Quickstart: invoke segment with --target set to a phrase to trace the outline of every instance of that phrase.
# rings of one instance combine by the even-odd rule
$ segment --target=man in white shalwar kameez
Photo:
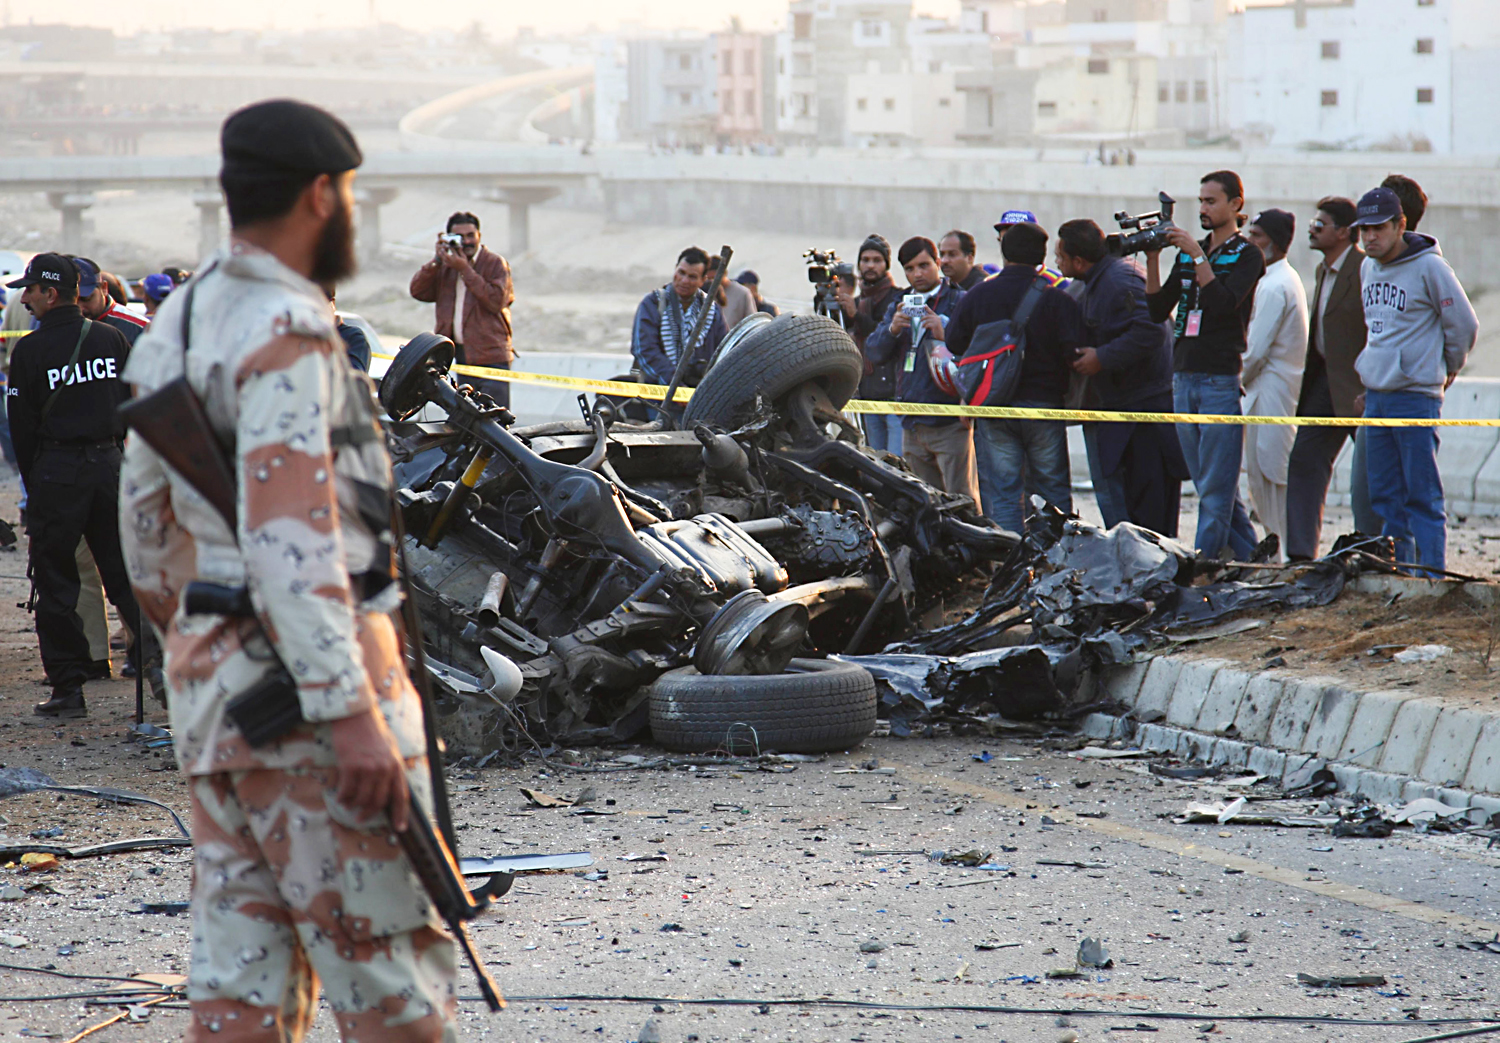
[[[1248,416],[1294,416],[1304,369],[1308,332],[1308,307],[1302,279],[1285,258],[1295,230],[1295,216],[1283,210],[1271,209],[1259,213],[1245,229],[1245,237],[1263,252],[1267,267],[1256,289],[1243,364],[1244,414]],[[1252,503],[1262,524],[1285,546],[1287,466],[1297,428],[1291,425],[1246,425],[1244,461]]]

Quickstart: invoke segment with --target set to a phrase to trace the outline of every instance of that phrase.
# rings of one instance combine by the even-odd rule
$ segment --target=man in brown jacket
[[[1358,211],[1352,201],[1338,196],[1321,200],[1309,230],[1309,245],[1325,258],[1317,265],[1315,289],[1309,303],[1310,334],[1297,416],[1362,416],[1362,407],[1355,402],[1365,391],[1354,367],[1367,338],[1360,286],[1360,266],[1364,258],[1352,226]],[[1334,465],[1346,439],[1355,436],[1356,427],[1309,426],[1298,428],[1288,464],[1286,553],[1289,560],[1307,560],[1318,555],[1325,500]],[[1362,446],[1356,438],[1350,490],[1357,530],[1369,534],[1379,534],[1380,522],[1371,509]]]
[[[436,317],[434,333],[451,338],[457,349],[456,362],[469,365],[509,370],[513,357],[510,309],[514,296],[510,268],[505,259],[481,246],[480,218],[470,212],[456,212],[447,220],[446,233],[438,237],[435,256],[413,275],[409,291],[416,300],[435,303]],[[468,376],[461,378],[492,397],[499,405],[510,405],[509,382]]]

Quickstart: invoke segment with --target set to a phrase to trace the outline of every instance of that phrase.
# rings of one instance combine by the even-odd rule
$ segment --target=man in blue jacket
[[[1013,319],[1029,288],[1041,277],[1047,285],[1028,320],[1019,382],[1009,404],[1019,407],[1061,408],[1070,382],[1069,365],[1083,340],[1082,316],[1077,302],[1041,269],[1046,259],[1047,232],[1032,221],[1010,226],[1001,242],[1003,269],[968,292],[949,327],[947,346],[956,357],[968,352],[975,332],[983,325]],[[974,422],[979,481],[984,513],[1010,532],[1023,532],[1029,493],[1068,513],[1072,509],[1070,469],[1065,422],[1054,420],[1022,420],[978,418]]]
[[[709,257],[701,248],[690,246],[679,255],[671,282],[647,294],[638,305],[633,323],[631,353],[646,382],[669,385],[684,349],[690,353],[682,384],[687,387],[697,386],[714,350],[729,331],[717,305],[709,301],[703,288],[708,271]],[[696,345],[687,348],[686,343],[704,306],[711,309],[703,335]]]
[[[1172,412],[1172,330],[1165,322],[1153,322],[1146,302],[1144,273],[1133,260],[1107,255],[1105,233],[1091,220],[1078,218],[1059,227],[1056,254],[1059,272],[1083,284],[1082,304],[1086,343],[1072,363],[1073,371],[1087,378],[1083,407],[1108,411]],[[1177,536],[1182,481],[1189,477],[1174,425],[1109,422],[1082,424],[1095,497],[1106,528],[1125,520],[1171,537]]]
[[[941,276],[936,245],[928,238],[917,236],[904,241],[897,254],[909,282],[908,288],[888,306],[883,319],[865,342],[866,358],[878,368],[891,360],[897,360],[896,402],[958,404],[955,397],[944,392],[934,380],[931,367],[933,358],[947,358],[946,329],[965,293]],[[918,478],[945,491],[970,497],[976,505],[980,503],[971,430],[967,419],[933,416],[903,416],[903,457]],[[906,302],[907,297],[924,297],[921,307]]]

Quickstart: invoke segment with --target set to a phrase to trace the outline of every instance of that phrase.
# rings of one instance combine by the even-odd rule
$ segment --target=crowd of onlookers
[[[837,292],[838,319],[865,357],[860,399],[950,405],[960,403],[946,371],[998,322],[1025,326],[1019,379],[1006,405],[1179,414],[1434,419],[1477,337],[1477,318],[1435,238],[1418,231],[1428,199],[1413,179],[1395,174],[1357,199],[1326,196],[1306,226],[1306,242],[1319,255],[1311,299],[1287,256],[1298,231],[1295,215],[1275,207],[1247,215],[1241,177],[1224,169],[1201,178],[1197,209],[1203,237],[1165,226],[1161,235],[1176,257],[1164,268],[1161,249],[1143,251],[1144,265],[1121,253],[1092,219],[1067,220],[1051,236],[1027,210],[1006,211],[995,225],[1003,266],[978,266],[973,234],[954,228],[936,241],[918,234],[898,245],[875,233],[860,243],[851,277]],[[1399,560],[1419,570],[1444,570],[1446,515],[1434,427],[1098,421],[1081,424],[1092,486],[1105,525],[1127,521],[1175,537],[1182,481],[1192,479],[1198,500],[1195,547],[1204,556],[1242,560],[1317,557],[1325,503],[1336,457],[1353,438],[1352,501],[1357,531],[1392,538]],[[1072,486],[1065,420],[950,416],[865,413],[863,431],[869,447],[902,457],[914,474],[948,492],[969,496],[998,524],[1020,532],[1033,496],[1071,511]],[[632,327],[632,353],[644,380],[668,385],[687,351],[685,384],[695,384],[720,340],[752,310],[766,310],[754,271],[721,283],[715,302],[706,297],[717,260],[694,246],[680,254],[670,282],[641,300]],[[687,345],[704,307],[711,309],[698,343]]]

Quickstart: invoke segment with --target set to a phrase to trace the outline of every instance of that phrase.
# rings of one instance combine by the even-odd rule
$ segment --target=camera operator
[[[480,219],[470,212],[456,212],[447,219],[446,231],[437,237],[435,256],[415,273],[410,284],[410,294],[415,300],[434,303],[436,312],[434,332],[455,342],[457,363],[509,370],[514,356],[510,307],[515,300],[510,269],[506,260],[481,245]],[[509,381],[467,377],[462,380],[487,394],[501,406],[510,405]]]
[[[901,293],[889,273],[891,252],[888,240],[872,232],[861,245],[857,257],[859,292],[858,298],[841,287],[838,298],[840,308],[848,318],[847,325],[855,342],[865,356],[865,375],[856,394],[863,400],[892,401],[896,393],[898,359],[893,356],[886,362],[876,364],[866,348],[868,338],[877,328]],[[903,431],[900,417],[893,414],[867,414],[862,418],[867,443],[870,448],[903,455]]]
[[[1200,179],[1200,225],[1209,233],[1201,242],[1174,225],[1165,241],[1179,251],[1168,280],[1164,284],[1160,271],[1160,250],[1146,250],[1146,290],[1152,320],[1163,321],[1174,315],[1174,405],[1178,413],[1241,415],[1241,371],[1255,289],[1265,267],[1263,254],[1238,232],[1245,195],[1240,177],[1232,171],[1215,171]],[[1182,453],[1200,498],[1195,545],[1202,555],[1218,559],[1227,548],[1237,560],[1249,561],[1257,547],[1256,535],[1237,490],[1244,448],[1243,428],[1236,424],[1178,424]]]
[[[965,294],[941,276],[935,243],[920,235],[904,241],[897,255],[911,286],[890,303],[881,323],[866,341],[866,356],[875,366],[892,365],[897,371],[896,399],[903,402],[956,404],[956,398],[943,391],[932,375],[931,362],[933,355],[946,356],[946,328]],[[980,502],[971,429],[967,419],[933,416],[910,416],[901,418],[903,457],[913,472],[926,483],[951,493],[969,496],[977,506]]]
[[[1077,352],[1071,369],[1088,379],[1084,408],[1117,411],[1172,412],[1172,334],[1166,323],[1152,319],[1146,301],[1144,276],[1137,262],[1108,254],[1104,232],[1091,220],[1078,218],[1059,227],[1056,249],[1057,270],[1084,288],[1080,297],[1087,345]],[[1182,482],[1188,475],[1174,425],[1109,422],[1082,424],[1095,498],[1107,529],[1124,520],[1171,537],[1177,536]]]

